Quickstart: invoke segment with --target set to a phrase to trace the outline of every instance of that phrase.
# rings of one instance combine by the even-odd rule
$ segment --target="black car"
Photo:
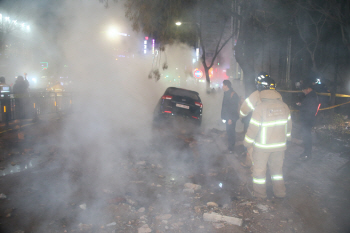
[[[160,99],[155,109],[154,114],[154,124],[156,125],[176,119],[185,119],[194,123],[198,126],[201,126],[203,105],[198,93],[194,91],[173,87],[168,87]]]

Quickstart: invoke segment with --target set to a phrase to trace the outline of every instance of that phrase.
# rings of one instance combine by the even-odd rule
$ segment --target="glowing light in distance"
[[[118,34],[118,30],[114,27],[110,27],[107,32],[108,37],[112,39],[116,37]]]
[[[175,23],[177,26],[181,26],[182,24],[180,21]]]

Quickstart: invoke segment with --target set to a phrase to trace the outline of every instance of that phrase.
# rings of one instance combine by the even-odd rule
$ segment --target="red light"
[[[172,96],[166,95],[162,96],[162,99],[166,99],[171,100],[172,98]]]
[[[198,119],[198,117],[192,116],[192,118],[197,119]]]
[[[319,103],[315,116],[317,115],[321,105],[321,103]]]
[[[201,104],[203,103],[198,102],[195,102],[195,105],[200,107],[201,109],[203,105]]]
[[[145,37],[145,40],[148,40],[149,38],[150,37]]]
[[[173,113],[170,111],[164,111],[164,113]]]

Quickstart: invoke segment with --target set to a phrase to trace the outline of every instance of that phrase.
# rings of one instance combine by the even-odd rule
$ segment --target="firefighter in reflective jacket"
[[[250,119],[249,115],[261,101],[260,98],[260,92],[261,90],[265,90],[265,88],[273,90],[275,89],[275,84],[274,80],[270,77],[268,73],[264,72],[260,72],[256,78],[255,79],[255,84],[257,88],[258,89],[254,92],[247,98],[245,100],[242,104],[240,110],[240,118],[245,118],[249,117],[248,122],[249,124]],[[246,157],[244,163],[240,163],[245,167],[251,167],[252,164],[251,159],[252,151],[252,147],[249,149],[251,150],[246,153]],[[260,84],[266,80],[267,79],[270,83],[270,85],[266,86],[267,85],[262,85]],[[279,95],[279,99],[282,100],[282,96],[277,92],[276,95]]]
[[[264,81],[258,83],[259,85],[261,103],[257,105],[254,109],[246,135],[245,134],[244,145],[248,148],[248,152],[252,146],[253,148],[252,158],[253,170],[253,196],[261,198],[266,198],[266,174],[267,164],[268,164],[273,185],[274,196],[283,198],[286,194],[282,171],[284,156],[284,152],[286,149],[286,143],[291,137],[291,131],[292,125],[290,111],[287,105],[282,101],[278,92],[269,88],[272,83],[270,78],[265,78]]]

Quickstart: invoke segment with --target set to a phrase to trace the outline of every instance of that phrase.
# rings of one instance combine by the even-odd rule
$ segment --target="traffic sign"
[[[194,72],[194,77],[199,79],[203,77],[203,72],[201,70],[197,69],[195,69]]]

